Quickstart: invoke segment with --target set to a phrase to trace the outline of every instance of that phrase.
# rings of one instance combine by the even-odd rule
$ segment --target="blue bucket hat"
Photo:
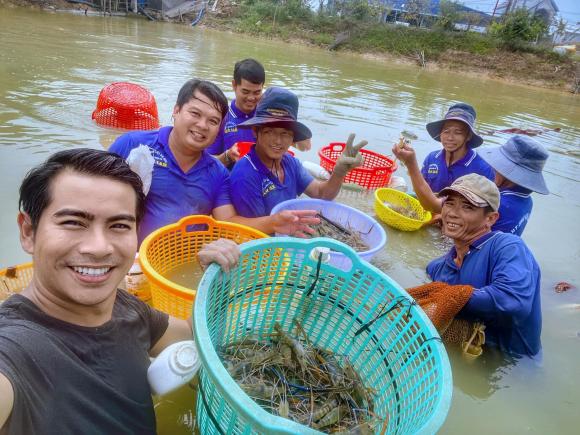
[[[541,194],[549,194],[542,172],[544,166],[549,156],[544,147],[535,140],[525,136],[518,135],[511,137],[502,147],[486,148],[482,149],[478,153],[493,169],[509,180],[518,185]]]
[[[257,106],[255,116],[237,126],[240,128],[250,128],[254,126],[273,124],[280,124],[294,132],[294,140],[298,142],[312,137],[312,133],[308,127],[297,121],[298,110],[299,104],[297,96],[289,90],[278,87],[271,87],[266,90]]]
[[[465,123],[469,128],[472,135],[471,139],[465,144],[470,148],[475,148],[479,146],[483,143],[483,138],[476,133],[474,125],[475,125],[476,113],[474,108],[470,105],[466,103],[458,103],[451,106],[443,119],[438,121],[433,122],[426,124],[426,129],[432,138],[440,142],[440,136],[443,125],[447,120],[456,120]]]

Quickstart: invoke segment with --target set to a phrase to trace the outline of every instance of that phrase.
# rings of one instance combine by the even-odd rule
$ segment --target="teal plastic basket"
[[[321,433],[300,424],[269,413],[247,396],[226,370],[216,352],[216,348],[250,336],[267,341],[278,322],[287,333],[293,329],[295,319],[301,323],[310,341],[317,346],[348,357],[367,387],[374,389],[374,412],[383,422],[375,428],[379,434],[386,422],[386,434],[433,434],[441,427],[449,410],[452,391],[452,379],[448,356],[436,330],[423,312],[397,283],[373,266],[360,260],[356,253],[346,245],[326,238],[306,240],[281,237],[247,242],[241,246],[242,256],[238,267],[226,274],[215,264],[208,268],[199,286],[193,313],[195,337],[202,363],[197,400],[197,422],[201,434],[316,434]],[[325,247],[344,253],[352,262],[352,268],[346,272],[322,261],[318,247]]]

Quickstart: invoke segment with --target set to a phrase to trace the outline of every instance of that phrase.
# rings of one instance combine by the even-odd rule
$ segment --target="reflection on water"
[[[90,119],[101,87],[115,81],[131,81],[147,87],[156,96],[161,122],[167,125],[178,90],[185,80],[195,76],[215,80],[231,99],[230,83],[234,61],[247,57],[257,57],[266,67],[268,85],[290,86],[300,96],[300,118],[313,130],[313,149],[298,156],[318,163],[317,150],[330,142],[344,140],[352,132],[369,141],[369,149],[387,154],[403,128],[414,133],[419,160],[440,145],[428,136],[424,124],[442,117],[451,103],[466,100],[477,108],[479,130],[490,131],[509,128],[562,130],[545,132],[536,138],[551,151],[545,172],[552,196],[534,195],[534,212],[523,237],[542,266],[542,283],[544,366],[531,368],[521,361],[512,361],[487,350],[479,360],[467,362],[454,350],[450,350],[455,385],[453,403],[442,433],[577,433],[577,405],[580,401],[580,310],[567,310],[561,306],[580,303],[580,290],[557,295],[552,291],[554,283],[564,280],[580,285],[580,242],[579,219],[580,105],[576,96],[472,78],[450,72],[430,71],[357,57],[200,29],[142,20],[92,17],[3,9],[0,15],[1,36],[0,57],[0,204],[1,266],[26,261],[16,235],[17,187],[25,172],[53,151],[80,146],[107,148],[119,132],[98,127]],[[444,253],[450,246],[435,227],[407,234],[386,227],[388,238],[386,248],[372,262],[406,288],[426,281],[425,266],[432,259]],[[160,434],[191,432],[193,411],[189,392],[184,389],[157,402]],[[374,216],[372,193],[343,190],[337,199]],[[502,144],[510,135],[500,133],[485,136],[485,146]],[[185,277],[183,283],[191,288],[194,277]],[[403,167],[396,175],[407,176]]]

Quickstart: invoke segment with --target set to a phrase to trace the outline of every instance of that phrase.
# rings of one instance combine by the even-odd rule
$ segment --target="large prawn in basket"
[[[368,428],[375,433],[435,433],[443,422],[449,409],[452,386],[449,364],[444,347],[430,321],[401,287],[376,268],[363,261],[346,245],[326,239],[298,240],[293,238],[281,237],[242,244],[242,256],[239,266],[227,274],[214,264],[206,272],[199,286],[193,317],[197,343],[202,361],[197,402],[198,425],[201,433],[262,433],[266,434],[320,433],[315,427],[323,430],[320,421],[310,427],[283,417],[288,411],[279,404],[268,412],[248,395],[264,394],[264,390],[245,390],[230,375],[217,353],[250,340],[275,346],[279,337],[284,336],[317,349],[326,355],[335,355],[334,361],[345,372],[350,364],[367,397],[362,400],[363,413],[355,417],[363,421],[363,414],[368,414]],[[352,268],[346,271],[324,263],[318,250],[320,246],[341,252],[352,261]],[[296,394],[288,388],[286,394]],[[316,411],[312,409],[303,416]]]

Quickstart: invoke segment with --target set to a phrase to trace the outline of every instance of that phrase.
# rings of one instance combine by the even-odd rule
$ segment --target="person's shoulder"
[[[156,144],[158,140],[160,130],[148,130],[146,131],[134,131],[128,132],[118,137],[109,148],[108,151],[121,155],[122,157],[126,157],[131,150],[141,144],[152,146]]]
[[[255,174],[257,175],[258,171],[248,155],[246,155],[238,160],[234,166],[232,170],[231,175],[232,179],[237,178],[243,178],[251,176]]]
[[[490,245],[492,246],[492,250],[496,251],[506,249],[515,249],[519,248],[524,250],[529,251],[529,249],[521,237],[511,233],[507,232],[498,231],[494,231],[492,236],[489,239]]]
[[[426,162],[437,160],[439,159],[443,151],[442,149],[438,150],[435,150],[428,153],[424,160]]]

